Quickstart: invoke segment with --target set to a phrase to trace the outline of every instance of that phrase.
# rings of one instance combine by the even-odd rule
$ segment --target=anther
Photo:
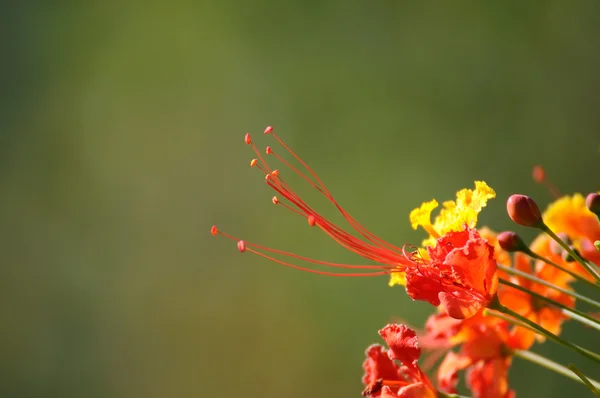
[[[276,197],[278,196],[273,196],[272,199],[272,203],[274,204],[278,204],[279,202],[278,198]]]
[[[219,231],[218,230],[216,226],[217,225],[213,225],[210,230],[212,235],[215,236],[217,235]]]
[[[258,160],[256,159],[252,159],[250,163],[251,168],[252,167],[255,167],[257,164]]]
[[[272,173],[271,172],[273,178],[276,178],[278,176],[279,172],[277,169],[275,170],[273,170]]]
[[[243,253],[246,249],[245,242],[242,240],[241,240],[237,242],[237,246],[239,251]]]
[[[272,126],[268,126],[264,131],[264,134],[268,134],[272,133],[273,129],[273,127]]]
[[[265,181],[267,182],[271,180],[271,174],[266,174],[265,177]]]
[[[308,223],[311,227],[316,225],[316,217],[314,215],[310,214],[308,217]]]
[[[245,137],[244,140],[245,138],[245,143],[248,144],[252,144],[251,138],[249,133],[246,133]]]
[[[267,146],[265,151],[267,155],[268,154],[271,154],[272,152],[271,147],[269,146]]]

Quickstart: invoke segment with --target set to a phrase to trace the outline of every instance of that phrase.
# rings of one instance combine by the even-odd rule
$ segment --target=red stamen
[[[217,225],[213,225],[210,230],[212,235],[216,237],[219,232],[216,226]]]
[[[282,178],[278,169],[271,169],[262,154],[258,151],[249,134],[245,136],[246,144],[251,145],[257,157],[251,161],[251,167],[257,167],[264,172],[266,183],[279,195],[272,198],[272,203],[281,205],[299,215],[306,218],[309,225],[318,227],[342,246],[355,253],[379,264],[369,265],[352,265],[327,262],[313,259],[249,243],[214,229],[213,235],[219,234],[236,241],[240,252],[248,251],[283,265],[308,272],[334,276],[372,276],[389,274],[393,272],[402,272],[408,267],[419,266],[413,253],[409,254],[404,252],[403,248],[397,247],[376,236],[364,227],[339,205],[314,171],[297,155],[273,132],[273,128],[269,126],[265,130],[265,134],[271,134],[282,147],[287,150],[306,171],[305,173],[284,159],[268,145],[265,151],[267,155],[272,155],[308,183],[333,204],[360,237],[355,236],[344,230],[321,215],[305,202]],[[376,270],[372,272],[360,273],[333,273],[299,266],[274,257],[268,253],[275,254],[318,265],[350,269]]]

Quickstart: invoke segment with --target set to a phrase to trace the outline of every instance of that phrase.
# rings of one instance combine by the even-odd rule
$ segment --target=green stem
[[[581,381],[589,388],[592,393],[598,397],[600,397],[600,390],[593,384],[591,379],[587,378],[573,363],[569,363],[568,368],[570,370],[578,376]]]
[[[567,244],[551,230],[546,224],[542,223],[540,229],[547,234],[553,239],[565,250],[591,274],[595,278],[597,282],[600,282],[600,276],[596,270],[576,253],[575,251],[570,248],[568,244]]]
[[[530,362],[546,368],[571,379],[579,382],[584,383],[582,379],[578,377],[570,370],[566,367],[557,363],[538,354],[529,351],[519,350],[515,350],[512,352],[514,356],[524,359]],[[587,378],[587,379],[594,388],[600,388],[600,382]]]
[[[544,262],[568,274],[577,280],[599,289],[600,289],[600,284],[595,283],[590,281],[578,274],[540,255],[532,251],[526,246],[522,248],[522,252],[533,258]]]
[[[438,397],[443,398],[470,398],[468,397],[467,397],[455,394],[447,394],[440,391],[437,391],[438,395]]]
[[[597,354],[586,349],[580,347],[563,339],[551,332],[540,326],[534,322],[510,309],[501,304],[496,296],[487,308],[493,309],[511,316],[524,323],[530,326],[538,332],[553,341],[566,347],[595,362],[600,363],[600,356]]]
[[[500,283],[524,292],[538,299],[546,302],[558,308],[562,308],[563,312],[568,312],[567,316],[574,320],[579,322],[587,326],[600,330],[600,321],[589,315],[579,310],[570,307],[555,300],[546,297],[538,293],[532,291],[514,283],[500,278]]]
[[[534,282],[538,283],[542,285],[553,289],[557,291],[575,298],[583,302],[585,302],[595,307],[600,309],[600,303],[585,296],[583,296],[573,291],[556,286],[549,282],[529,274],[516,269],[500,265],[498,265],[498,269],[500,269],[510,274],[516,275]]]

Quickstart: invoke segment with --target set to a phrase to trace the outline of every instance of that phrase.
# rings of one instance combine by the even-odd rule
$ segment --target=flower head
[[[374,397],[433,398],[437,397],[437,393],[431,382],[418,365],[418,360],[421,354],[416,333],[404,325],[391,324],[378,331],[390,349],[386,350],[381,346],[376,344],[369,347],[366,352],[367,357],[363,365],[364,372],[363,381],[366,387],[363,392],[363,396]],[[400,365],[394,361],[400,361]]]
[[[497,265],[494,256],[494,248],[474,230],[465,226],[462,231],[454,232],[449,232],[437,240],[437,245],[427,247],[428,260],[416,259],[416,266],[406,269],[406,291],[413,299],[427,301],[436,306],[442,304],[446,312],[455,319],[468,318],[487,305],[494,298],[498,285]]]
[[[565,196],[550,204],[543,214],[544,221],[549,228],[555,232],[563,232],[571,239],[582,256],[600,266],[600,254],[593,244],[596,240],[600,240],[600,223],[597,216],[586,206],[586,198],[582,195],[578,193],[571,196]]]

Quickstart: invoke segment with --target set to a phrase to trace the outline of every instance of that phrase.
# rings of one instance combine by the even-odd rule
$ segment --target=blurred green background
[[[514,192],[531,194],[544,206],[551,198],[530,180],[531,167],[539,162],[563,192],[598,190],[600,59],[600,4],[596,1],[474,2],[260,1],[207,2],[60,2],[54,5],[12,2],[0,12],[1,72],[0,143],[2,263],[0,278],[0,397],[359,397],[364,348],[379,340],[376,330],[399,317],[419,326],[433,309],[426,304],[410,302],[401,288],[387,288],[387,278],[330,278],[297,272],[236,250],[235,243],[209,235],[211,224],[250,241],[332,261],[356,263],[358,259],[294,215],[270,204],[271,195],[258,172],[247,167],[253,153],[243,143],[244,132],[253,132],[260,147],[272,143],[260,133],[270,123],[319,174],[339,201],[368,228],[394,244],[419,243],[424,233],[410,230],[407,213],[426,199],[451,199],[456,191],[482,178],[499,192],[480,219],[497,230],[513,227],[504,212],[505,197]],[[586,393],[578,384],[515,359],[510,382],[521,396],[559,397]],[[534,349],[564,362],[572,359],[597,378],[600,371],[548,342]],[[588,330],[568,324],[565,334],[590,348],[600,348],[596,337]],[[324,213],[338,219],[332,206],[317,201]],[[313,199],[311,188],[298,182],[298,190]]]

